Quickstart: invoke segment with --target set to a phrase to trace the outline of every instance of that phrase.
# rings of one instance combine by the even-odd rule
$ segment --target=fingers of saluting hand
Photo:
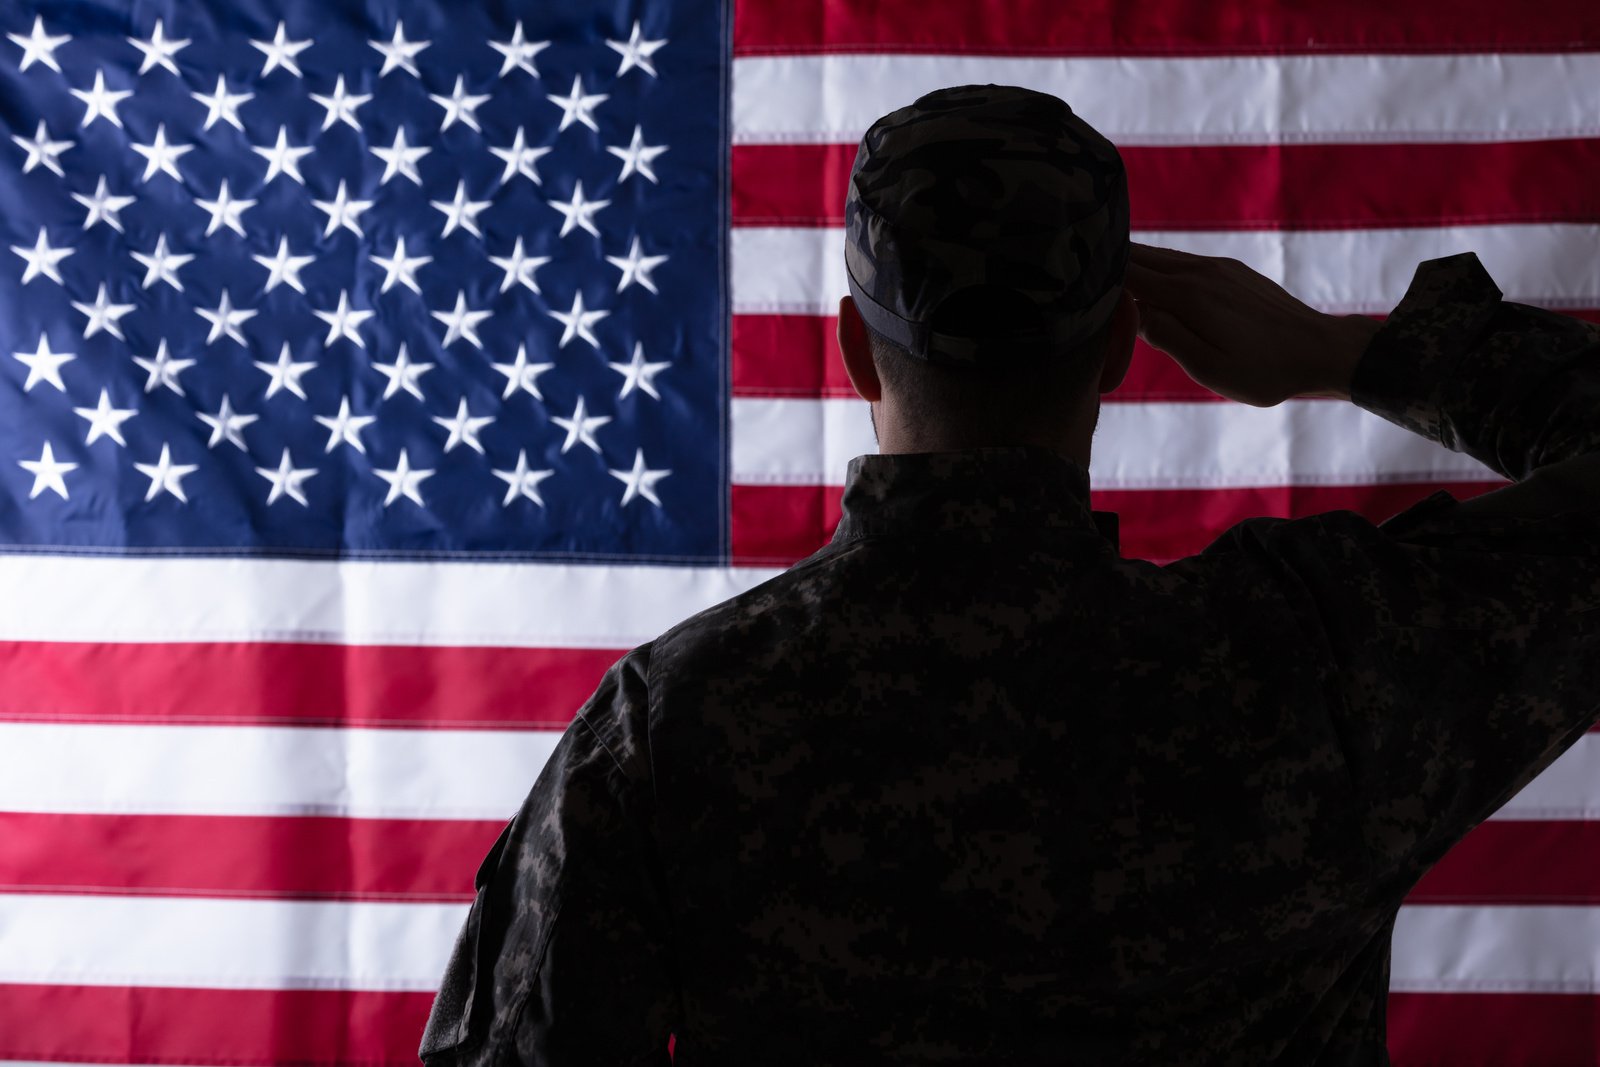
[[[1169,271],[1195,267],[1208,258],[1179,250],[1134,242],[1130,242],[1130,263],[1145,269],[1156,271]]]
[[[1215,354],[1215,348],[1199,336],[1181,319],[1165,309],[1146,301],[1140,301],[1138,305],[1139,313],[1138,336],[1151,346],[1165,353],[1189,358]]]
[[[1183,291],[1194,284],[1197,274],[1196,268],[1204,262],[1204,258],[1170,249],[1132,243],[1125,275],[1125,285],[1135,299],[1142,302],[1149,301],[1168,305],[1183,298]]]

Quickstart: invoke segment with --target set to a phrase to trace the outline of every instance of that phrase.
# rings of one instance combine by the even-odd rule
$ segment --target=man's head
[[[846,199],[846,261],[851,296],[841,302],[840,343],[852,381],[873,406],[880,433],[919,450],[1033,442],[1064,446],[1067,428],[1123,377],[1137,320],[1121,284],[1130,242],[1125,172],[1116,149],[1055,97],[1014,87],[967,86],[940,90],[878,120],[862,138]]]

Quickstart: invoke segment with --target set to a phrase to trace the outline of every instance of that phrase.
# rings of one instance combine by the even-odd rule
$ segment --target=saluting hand
[[[1237,260],[1199,255],[1133,243],[1125,284],[1137,303],[1140,316],[1139,334],[1151,345],[1171,356],[1195,382],[1226,398],[1257,407],[1271,407],[1293,396],[1323,396],[1347,399],[1354,370],[1379,324],[1365,317],[1330,315],[1309,307],[1275,283]]]

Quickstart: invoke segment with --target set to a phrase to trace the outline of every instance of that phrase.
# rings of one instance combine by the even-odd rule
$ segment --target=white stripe
[[[1475,252],[1508,299],[1554,308],[1600,306],[1600,224],[1520,224],[1511,225],[1309,231],[1142,231],[1132,234],[1137,241],[1191,252],[1240,259],[1313,306],[1336,313],[1387,313],[1401,299],[1421,261],[1468,251]],[[734,313],[833,315],[847,289],[841,228],[743,227],[732,230],[730,286]]]
[[[267,727],[0,723],[0,810],[71,813],[278,816],[321,815],[382,818],[507,820],[517,811],[562,734],[556,730],[484,731]]]
[[[0,982],[232,988],[302,988],[430,991],[436,988],[468,905],[280,901],[24,894],[0,896]],[[1473,992],[1592,993],[1600,991],[1600,908],[1573,906],[1408,906],[1401,908],[1393,937],[1391,989],[1404,992]]]
[[[184,898],[0,894],[0,982],[262,989],[276,988],[429,991],[438,988],[453,941],[465,918],[468,904],[223,900]]]
[[[1599,132],[1600,53],[1552,54],[1360,55],[1230,56],[1198,58],[1021,58],[984,56],[845,54],[737,58],[732,66],[734,143],[855,143],[876,119],[934,89],[953,85],[995,83],[1023,86],[1057,95],[1113,142],[1130,145],[1263,143],[1336,141],[1377,142],[1507,140],[1591,136]]]
[[[482,731],[0,723],[0,810],[61,813],[283,816],[320,815],[383,818],[506,820],[520,807],[560,737],[560,731]],[[1587,734],[1493,817],[1522,820],[1600,819],[1600,736]]]
[[[285,560],[251,558],[115,557],[0,555],[0,640],[172,642],[277,640],[357,644],[628,648],[652,638],[689,615],[760,583],[777,571],[753,568]]]
[[[1600,820],[1600,734],[1587,733],[1514,797],[1494,813],[1492,819],[1535,821]]]
[[[1356,485],[1387,482],[1428,482],[1458,480],[1499,480],[1500,476],[1469,456],[1451,451],[1348,403],[1293,399],[1270,409],[1213,401],[1103,404],[1091,454],[1091,481],[1095,489],[1184,489],[1287,485]],[[858,399],[735,398],[732,402],[732,477],[735,485],[843,485],[851,457],[876,451],[866,404]]]
[[[1600,991],[1600,908],[1581,906],[1500,906],[1402,906],[1392,937],[1391,990],[1395,992],[1444,993],[1553,993],[1592,994]]]

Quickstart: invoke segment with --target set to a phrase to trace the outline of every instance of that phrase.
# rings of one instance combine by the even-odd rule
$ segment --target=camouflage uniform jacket
[[[1578,739],[1600,709],[1600,439],[1600,328],[1505,301],[1471,254],[1427,263],[1358,366],[1352,397],[1363,408],[1487,463],[1518,483],[1462,503],[1442,490],[1379,526],[1350,511],[1241,521],[1199,554],[1164,566],[1119,557],[1111,518],[1089,511],[1086,470],[1056,453],[1028,448],[854,459],[833,543],[769,582],[691,618],[617,662],[571,726],[477,876],[478,893],[434,1008],[422,1050],[428,1064],[666,1064],[669,1033],[680,1065],[1384,1065],[1390,935],[1401,901],[1430,865]]]

